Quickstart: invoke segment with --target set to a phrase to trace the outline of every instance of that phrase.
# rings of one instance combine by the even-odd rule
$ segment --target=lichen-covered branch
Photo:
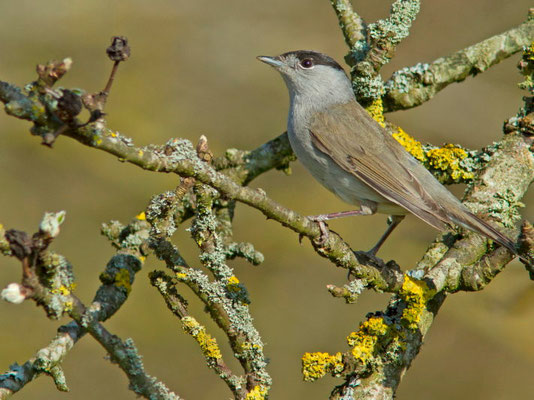
[[[420,1],[397,0],[393,3],[389,17],[366,26],[352,6],[349,0],[330,0],[338,18],[341,30],[350,50],[345,59],[350,67],[354,91],[359,102],[366,107],[371,106],[375,101],[382,99],[385,112],[411,108],[430,100],[434,95],[452,83],[462,81],[469,76],[474,76],[518,52],[525,46],[529,46],[534,36],[534,12],[530,9],[527,21],[519,26],[457,52],[449,56],[440,58],[428,64],[421,63],[396,71],[385,84],[379,74],[381,68],[393,57],[397,44],[409,34],[409,30],[419,11]]]
[[[370,24],[366,27],[359,16],[354,12],[349,1],[331,1],[339,21],[342,32],[350,49],[345,59],[351,68],[351,76],[354,90],[356,97],[361,104],[366,107],[376,100],[381,98],[384,92],[383,81],[379,74],[381,67],[387,63],[393,56],[397,45],[409,34],[409,30],[419,11],[420,4],[419,0],[397,0],[392,4],[389,17]]]
[[[102,119],[92,123],[68,130],[64,134],[88,146],[105,151],[146,170],[168,173],[175,173],[183,177],[191,177],[214,188],[227,197],[249,205],[259,210],[269,218],[277,221],[311,240],[317,252],[343,268],[350,268],[355,276],[364,280],[368,286],[384,291],[396,291],[401,284],[398,274],[384,265],[381,269],[359,263],[346,243],[336,234],[332,233],[324,244],[315,241],[321,236],[318,224],[282,206],[271,199],[261,190],[257,190],[242,186],[223,173],[217,172],[214,168],[200,160],[191,143],[186,140],[171,139],[165,146],[155,146],[135,147],[130,139],[105,127]],[[48,118],[35,119],[33,102],[39,104],[43,101],[51,107],[46,98],[35,96],[24,96],[22,90],[4,82],[0,82],[0,100],[6,104],[6,109],[17,110],[16,116],[23,119],[48,121]],[[32,131],[45,135],[49,129],[55,130],[56,126],[51,122],[47,122],[43,125],[37,124]]]
[[[187,311],[187,301],[180,295],[176,289],[176,283],[172,278],[161,271],[155,271],[150,274],[150,279],[153,286],[156,287],[164,299],[168,307],[180,320],[185,331],[191,335],[198,343],[205,357],[209,367],[213,369],[225,382],[235,395],[239,395],[243,392],[242,383],[242,379],[234,374],[224,361],[219,347],[215,338],[206,332],[206,328],[199,324]]]
[[[104,321],[111,317],[122,305],[126,301],[136,273],[140,270],[142,262],[146,253],[143,249],[143,240],[147,237],[149,225],[135,218],[127,227],[121,225],[116,222],[104,227],[104,234],[113,241],[119,252],[114,256],[110,260],[101,276],[102,284],[99,288],[92,303],[88,308],[94,320]],[[57,380],[51,373],[60,369],[62,361],[76,342],[86,334],[87,330],[76,322],[72,322],[60,327],[56,336],[50,344],[38,351],[36,355],[22,365],[13,364],[8,371],[0,376],[0,399],[5,399],[22,389],[26,384],[44,373],[52,376],[59,390],[68,390],[66,382]],[[9,244],[5,238],[5,230],[0,226],[0,251],[6,255],[11,255]],[[58,297],[72,291],[66,287],[59,286],[53,293]],[[61,302],[56,301],[52,303],[65,304],[65,300]]]
[[[455,239],[450,232],[442,235],[415,269],[407,272],[400,290],[391,300],[385,312],[372,315],[347,337],[350,351],[331,355],[327,353],[305,353],[302,359],[304,379],[312,381],[328,374],[344,378],[346,382],[332,391],[331,399],[392,399],[404,373],[418,353],[425,337],[447,293],[463,290],[481,290],[511,261],[511,255],[504,248],[488,249],[488,242],[476,234],[461,232]],[[468,193],[465,200],[474,209],[488,211],[500,201],[493,188],[510,193],[510,204],[503,210],[504,214],[500,222],[517,219],[517,204],[528,188],[529,183],[534,180],[534,156],[530,149],[531,140],[518,132],[504,137],[499,149],[485,168],[480,178]],[[337,297],[351,297],[350,288],[330,288]],[[456,241],[451,248],[451,239]]]
[[[224,156],[213,160],[214,169],[224,172],[242,185],[246,185],[261,174],[273,169],[278,169],[288,173],[290,172],[289,167],[290,162],[297,159],[293,152],[286,132],[267,142],[256,149],[251,151],[232,149],[227,150]]]
[[[140,244],[126,243],[120,260],[113,258],[118,262],[107,266],[105,273],[101,276],[103,283],[114,286],[113,290],[103,285],[97,293],[97,300],[88,309],[72,292],[73,286],[71,269],[61,256],[50,253],[47,249],[50,243],[59,233],[59,225],[64,221],[64,213],[47,213],[41,222],[39,231],[30,238],[22,231],[8,230],[2,235],[9,244],[10,254],[22,261],[23,273],[22,283],[16,287],[9,287],[2,291],[2,298],[17,304],[30,298],[43,307],[50,318],[57,318],[63,314],[68,314],[80,328],[80,331],[70,324],[69,336],[58,337],[45,349],[41,350],[37,356],[22,366],[13,365],[10,371],[0,378],[2,398],[7,398],[41,372],[51,375],[60,390],[68,390],[60,364],[62,358],[80,336],[86,331],[102,345],[110,355],[112,362],[117,363],[129,378],[130,388],[138,394],[151,399],[178,400],[179,396],[175,395],[162,383],[146,374],[140,357],[131,339],[123,341],[109,332],[98,322],[108,317],[122,304],[129,293],[135,273],[140,269],[141,264],[139,252]],[[130,261],[135,261],[135,267],[129,271]],[[50,357],[51,352],[55,353]]]
[[[350,0],[331,0],[331,3],[338,18],[340,27],[344,36],[346,42],[350,49],[355,49],[351,51],[353,55],[359,48],[361,54],[363,53],[366,47],[366,25],[362,18],[354,11]]]
[[[470,76],[474,76],[485,71],[492,66],[518,52],[525,46],[529,46],[534,37],[534,11],[525,22],[517,27],[461,50],[449,56],[440,58],[428,64],[419,64],[396,71],[385,84],[385,92],[383,96],[384,107],[386,111],[392,111],[413,108],[429,100],[440,91],[452,83],[460,82]]]
[[[189,267],[178,251],[176,247],[166,240],[162,239],[151,244],[157,257],[165,261],[168,268],[174,272],[174,278],[168,282],[174,287],[180,283],[189,287],[192,291],[205,305],[207,310],[212,318],[228,337],[230,345],[245,372],[245,377],[241,377],[218,366],[220,357],[213,357],[214,347],[199,343],[208,363],[225,381],[234,394],[236,399],[242,399],[255,390],[267,391],[271,385],[270,378],[265,369],[265,357],[263,353],[263,344],[259,335],[252,323],[252,319],[249,313],[246,289],[233,274],[225,279],[210,281],[207,275],[199,269]],[[151,279],[155,285],[163,273],[156,271],[151,274]],[[195,320],[187,319],[184,323],[190,328],[193,323],[196,327]],[[212,259],[212,257],[201,257],[205,259]]]
[[[226,260],[238,256],[248,257],[252,262],[260,262],[263,256],[250,245],[231,243],[232,232],[233,202],[223,199],[210,187],[197,182],[192,178],[182,178],[177,190],[153,198],[145,214],[152,227],[151,246],[159,258],[163,259],[174,273],[174,279],[159,271],[155,271],[150,274],[151,282],[159,291],[171,311],[179,318],[184,330],[196,340],[209,366],[223,379],[237,400],[245,399],[256,391],[267,394],[271,383],[266,367],[263,344],[258,333],[255,329],[247,306],[250,302],[246,288],[239,281],[230,267],[226,264]],[[233,351],[246,374],[242,377],[234,373],[223,360],[222,354],[216,341],[206,330],[187,310],[187,303],[178,292],[177,287],[180,283],[190,287],[194,294],[206,305],[206,309],[214,320],[227,336]],[[176,247],[169,243],[166,239],[172,236],[176,228],[173,216],[178,210],[178,204],[187,204],[194,216],[190,231],[193,238],[201,250],[200,261],[215,278],[212,282],[206,273],[199,269],[191,268],[181,256]],[[206,138],[202,135],[196,148],[196,154],[199,160],[209,166],[214,161]]]
[[[306,353],[303,357],[303,372],[305,380],[315,380],[327,374],[344,378],[344,383],[333,390],[330,399],[392,399],[403,375],[417,355],[438,311],[445,300],[446,294],[464,290],[471,291],[484,289],[512,258],[509,252],[500,247],[495,248],[482,237],[473,233],[461,230],[441,234],[415,268],[406,272],[401,289],[392,298],[385,312],[372,314],[359,327],[346,338],[351,350],[344,353]],[[515,224],[520,217],[518,209],[522,206],[520,202],[534,179],[533,121],[534,103],[531,97],[527,97],[523,108],[505,124],[505,135],[484,167],[469,188],[463,202],[476,213],[488,215],[507,230],[509,235],[516,236]],[[524,244],[523,255],[527,264],[534,259],[532,227],[524,222],[521,237]],[[530,47],[525,53],[520,67],[527,76],[524,86],[534,94],[533,74],[534,57],[529,57]],[[352,298],[351,287],[330,287],[335,297]],[[526,267],[532,277],[532,263]]]
[[[266,370],[266,364],[263,350],[264,346],[258,331],[254,327],[248,307],[250,303],[246,289],[235,276],[233,271],[226,263],[227,251],[219,233],[219,224],[213,210],[213,201],[217,194],[212,188],[204,185],[197,185],[194,189],[197,199],[196,215],[191,226],[191,234],[201,251],[199,258],[201,262],[213,275],[215,280],[211,282],[199,281],[199,289],[204,292],[209,300],[206,305],[209,309],[215,302],[217,306],[212,313],[216,313],[221,307],[228,319],[228,324],[224,330],[228,337],[232,348],[245,373],[247,391],[251,391],[258,386],[267,393],[271,385],[271,379]],[[190,279],[187,275],[181,279],[186,280]]]
[[[509,252],[470,232],[456,231],[442,234],[415,269],[405,273],[394,263],[355,254],[337,234],[333,233],[323,243],[317,224],[272,200],[260,189],[251,189],[245,185],[260,174],[273,168],[287,170],[294,157],[285,134],[250,152],[231,149],[215,160],[202,136],[196,150],[188,140],[172,139],[162,146],[135,147],[131,139],[107,128],[103,110],[118,63],[122,60],[126,43],[122,37],[111,76],[103,92],[92,94],[52,88],[53,84],[69,70],[70,59],[38,66],[39,80],[21,89],[0,81],[0,97],[8,114],[33,122],[32,134],[41,136],[44,144],[51,146],[59,136],[68,136],[90,147],[105,151],[146,170],[180,175],[180,184],[176,189],[154,197],[147,208],[128,228],[115,221],[103,227],[103,232],[120,251],[100,277],[104,284],[88,309],[72,293],[71,267],[64,259],[48,251],[47,246],[59,231],[61,213],[50,215],[41,225],[40,232],[31,238],[23,232],[0,230],[0,252],[20,258],[23,269],[23,284],[11,284],[2,293],[3,298],[16,303],[32,297],[54,319],[66,312],[74,319],[40,355],[0,377],[0,387],[9,395],[42,372],[50,374],[61,391],[67,386],[59,363],[77,339],[87,332],[103,345],[129,377],[132,390],[148,398],[179,398],[145,372],[137,351],[130,340],[122,341],[107,332],[99,322],[113,314],[129,295],[134,276],[151,247],[175,274],[171,277],[160,272],[151,273],[151,279],[172,311],[180,320],[185,331],[196,340],[209,366],[225,381],[236,399],[265,398],[271,385],[260,336],[254,327],[248,308],[248,293],[227,263],[230,258],[243,257],[257,265],[263,257],[251,244],[233,242],[232,221],[236,201],[247,204],[310,240],[316,251],[340,267],[349,269],[355,280],[342,287],[329,286],[331,294],[352,303],[365,288],[395,293],[385,313],[371,314],[347,339],[350,350],[332,355],[325,353],[307,353],[302,360],[305,380],[314,380],[328,373],[345,379],[344,383],[333,391],[332,398],[390,398],[420,347],[446,294],[462,290],[479,290],[489,283],[513,257]],[[438,148],[420,143],[399,128],[384,122],[382,98],[385,88],[379,74],[381,68],[393,55],[396,45],[405,37],[419,9],[419,0],[398,0],[393,3],[389,18],[366,26],[347,1],[332,0],[347,42],[352,48],[348,58],[357,95],[377,121],[390,130],[411,154],[425,165],[444,183],[465,182],[472,184],[465,201],[472,210],[499,223],[513,235],[521,198],[534,178],[534,163],[532,153],[532,100],[526,103],[524,110],[505,124],[507,136],[495,146],[476,153],[451,144]],[[178,285],[186,285],[204,303],[209,314],[228,337],[230,345],[244,372],[242,376],[231,370],[223,359],[218,344],[188,311],[186,303],[177,290]],[[193,216],[191,235],[200,248],[200,263],[209,272],[189,266],[169,240],[178,225]],[[513,47],[508,36],[498,40],[487,66],[476,51],[465,52],[479,73],[508,54],[495,49]],[[86,123],[77,120],[83,101],[91,116]],[[532,239],[524,227],[522,246],[530,252]],[[532,72],[529,55],[525,67]]]

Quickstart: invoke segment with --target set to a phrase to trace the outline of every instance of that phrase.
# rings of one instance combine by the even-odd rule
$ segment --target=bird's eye
[[[314,65],[313,60],[311,59],[305,59],[301,61],[300,65],[304,68],[308,69],[313,67]]]

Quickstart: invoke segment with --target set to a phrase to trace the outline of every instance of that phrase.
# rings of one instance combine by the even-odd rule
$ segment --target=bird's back
[[[315,147],[329,157],[344,170],[352,174],[388,200],[404,208],[438,229],[442,230],[452,224],[458,224],[495,240],[515,252],[514,243],[490,225],[476,217],[425,168],[416,160],[354,100],[346,103],[331,106],[323,111],[315,113],[309,124],[309,134]]]

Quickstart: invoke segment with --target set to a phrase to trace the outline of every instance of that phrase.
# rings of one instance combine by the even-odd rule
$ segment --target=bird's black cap
[[[296,51],[293,51],[282,54],[280,57],[286,57],[290,55],[296,56],[299,60],[310,59],[314,62],[315,65],[323,65],[332,67],[339,70],[344,71],[342,67],[332,58],[325,54],[313,51],[305,50],[300,50]]]

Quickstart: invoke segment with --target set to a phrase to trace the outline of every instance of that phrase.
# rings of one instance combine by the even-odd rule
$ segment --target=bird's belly
[[[315,148],[307,131],[299,134],[288,128],[288,135],[292,148],[299,160],[312,175],[317,180],[325,187],[347,203],[354,205],[359,205],[363,202],[375,202],[377,207],[377,212],[392,215],[402,215],[406,213],[405,209],[390,201],[385,198],[354,175],[346,171],[340,167],[327,155]]]

